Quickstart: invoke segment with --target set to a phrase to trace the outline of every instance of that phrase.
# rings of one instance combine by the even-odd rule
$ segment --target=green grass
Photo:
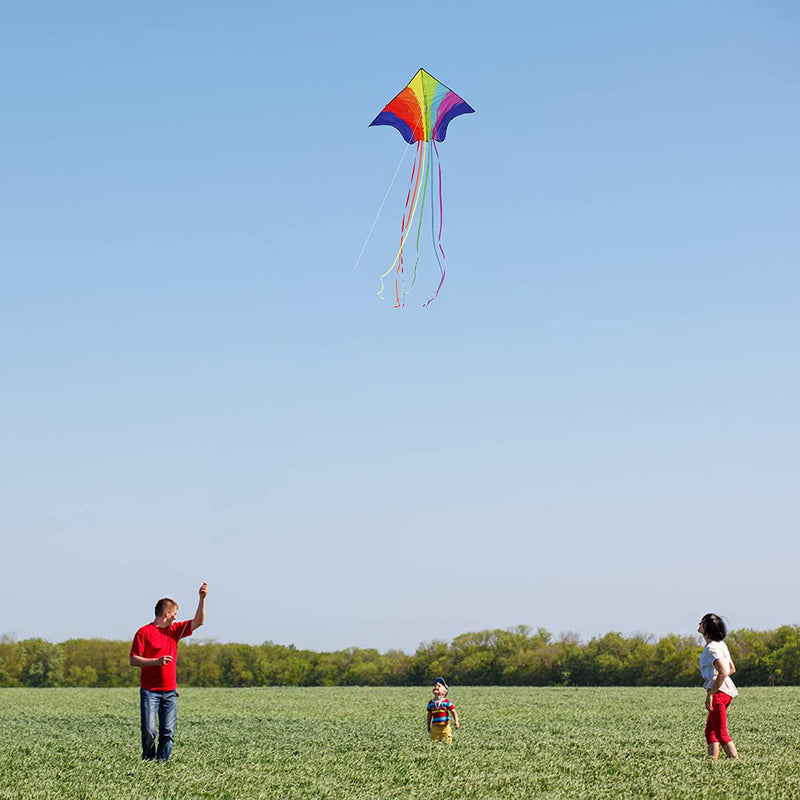
[[[306,798],[338,800],[386,798],[436,800],[486,798],[800,798],[798,761],[800,688],[747,688],[731,707],[730,728],[742,756],[738,762],[705,760],[703,693],[701,689],[613,688],[454,688],[450,693],[463,721],[454,744],[431,746],[425,732],[425,708],[429,689],[347,688],[182,689],[180,693],[177,737],[172,759],[167,765],[139,762],[138,690],[127,689],[0,689],[0,799],[189,798]]]

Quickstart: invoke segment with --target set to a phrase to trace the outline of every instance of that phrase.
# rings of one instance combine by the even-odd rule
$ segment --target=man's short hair
[[[162,598],[155,604],[155,616],[158,617],[165,611],[169,608],[172,607],[178,608],[178,603],[170,598]]]

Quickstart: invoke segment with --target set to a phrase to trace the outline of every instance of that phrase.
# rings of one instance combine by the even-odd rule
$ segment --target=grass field
[[[800,688],[747,688],[734,702],[729,725],[742,757],[738,762],[705,760],[703,690],[640,688],[454,688],[450,693],[463,721],[454,744],[431,746],[425,732],[425,710],[429,689],[352,688],[182,689],[174,755],[168,764],[140,763],[137,689],[0,689],[0,799],[101,798],[329,798],[333,800],[384,798],[643,798],[800,798],[800,721]]]

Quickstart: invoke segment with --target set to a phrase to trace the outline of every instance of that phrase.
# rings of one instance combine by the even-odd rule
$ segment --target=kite
[[[409,145],[416,143],[416,157],[413,167],[402,220],[399,250],[390,268],[380,277],[381,285],[378,295],[382,297],[385,277],[395,271],[395,308],[405,305],[405,281],[404,250],[408,237],[417,222],[416,255],[411,283],[412,290],[416,280],[419,257],[419,245],[426,200],[429,194],[431,233],[434,251],[440,272],[440,280],[435,292],[424,304],[424,307],[438,297],[446,275],[444,250],[442,244],[443,211],[442,192],[442,173],[437,142],[444,141],[450,121],[460,115],[475,112],[464,100],[423,69],[419,69],[407,86],[379,113],[369,126],[390,125],[398,130]]]

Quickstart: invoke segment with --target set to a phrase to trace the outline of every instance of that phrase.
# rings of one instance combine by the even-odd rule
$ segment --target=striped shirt
[[[435,725],[445,725],[449,722],[450,712],[451,710],[455,711],[455,707],[451,701],[445,698],[440,700],[434,699],[429,702],[427,706],[427,711],[432,714],[431,722]]]

